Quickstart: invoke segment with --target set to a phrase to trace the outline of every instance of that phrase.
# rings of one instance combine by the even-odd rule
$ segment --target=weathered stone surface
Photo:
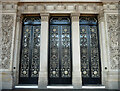
[[[48,31],[49,27],[49,14],[47,13],[43,13],[39,14],[41,15],[41,40],[40,53],[41,54],[40,57],[41,62],[40,60],[40,65],[39,80],[39,84],[38,82],[39,88],[46,89],[48,84],[48,68],[47,70],[48,66],[48,33],[49,29]]]
[[[22,29],[22,14],[27,15],[36,14],[40,14],[42,22],[41,23],[42,32],[41,33],[41,42],[42,42],[40,51],[40,68],[38,85],[39,89],[44,88],[42,89],[46,89],[48,84],[48,36],[49,22],[49,18],[53,13],[57,15],[64,15],[66,14],[70,16],[71,14],[72,26],[72,47],[73,67],[72,84],[74,89],[81,89],[82,85],[82,79],[80,65],[80,56],[79,39],[79,15],[83,15],[81,14],[88,15],[86,14],[93,15],[98,14],[99,16],[99,22],[100,44],[101,52],[102,78],[102,85],[106,85],[106,89],[118,89],[119,85],[118,82],[120,82],[119,79],[120,62],[119,58],[120,56],[118,39],[120,32],[120,27],[117,25],[120,24],[117,17],[120,17],[118,14],[118,9],[119,7],[117,2],[118,0],[87,0],[34,0],[4,0],[4,2],[0,0],[0,27],[2,27],[0,31],[0,70],[9,70],[11,66],[11,70],[13,71],[5,71],[0,73],[1,76],[0,81],[0,87],[1,85],[3,89],[11,89],[16,85],[18,85],[19,77],[19,68],[20,54],[21,34],[20,36]],[[15,16],[14,14],[18,15],[17,19],[16,21]],[[16,29],[15,34],[14,33],[14,29]],[[15,46],[14,50],[13,51],[13,46]],[[11,56],[14,54],[14,57]],[[16,22],[16,26],[14,25]],[[18,37],[13,37],[16,36]],[[19,44],[14,44],[17,43]]]
[[[1,58],[2,60],[0,62],[0,69],[9,69],[10,68],[10,64],[12,60],[11,59],[11,52],[12,38],[13,34],[12,36],[13,32],[13,28],[14,16],[11,14],[2,14],[2,51]]]
[[[13,2],[2,2],[2,13],[3,13],[7,12],[6,13],[10,12],[11,13],[16,12],[17,8],[17,4]]]
[[[109,36],[108,34],[109,38],[109,42],[110,52],[110,62],[111,66],[110,64],[111,69],[120,69],[120,65],[119,62],[120,64],[119,60],[120,62],[119,57],[119,51],[118,46],[119,48],[118,43],[118,34],[120,33],[118,23],[118,14],[107,14],[107,20],[108,32]]]
[[[40,13],[45,11],[49,13],[52,12],[52,13],[63,12],[68,13],[77,12],[82,13],[87,12],[92,13],[92,12],[96,13],[100,13],[99,12],[102,8],[102,4],[100,3],[41,3],[43,4],[39,3],[21,3],[18,9],[20,12],[25,13],[31,13],[29,12],[36,13]]]

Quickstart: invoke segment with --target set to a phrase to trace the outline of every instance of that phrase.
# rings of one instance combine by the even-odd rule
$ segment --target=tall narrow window
[[[71,40],[70,19],[69,17],[51,17],[50,22],[49,39],[49,70],[48,68],[49,72],[49,84],[71,84],[72,82],[72,70],[71,63],[72,65],[71,52]]]
[[[97,26],[98,20],[97,22],[97,17],[89,16],[81,16],[80,19],[80,50],[81,56],[80,54],[81,58],[81,65],[82,77],[82,81],[83,85],[88,84],[101,84],[101,73],[100,58],[99,40],[98,29],[98,24]]]
[[[40,59],[40,38],[41,22],[40,17],[39,17],[27,16],[29,17],[25,17],[23,20],[23,24],[22,39],[21,44],[22,42],[21,47],[21,56],[20,67],[19,82],[21,84],[37,84],[38,82],[39,69]]]

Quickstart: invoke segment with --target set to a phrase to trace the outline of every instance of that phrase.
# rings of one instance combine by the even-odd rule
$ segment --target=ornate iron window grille
[[[19,77],[20,75],[19,80],[20,80],[19,83],[26,83],[24,84],[28,83],[26,84],[31,83],[37,83],[38,80],[36,79],[38,79],[40,62],[40,35],[41,25],[41,21],[40,17],[26,16],[28,17],[24,17],[23,22],[22,36],[21,45],[21,56],[20,61],[21,59],[20,64],[20,73]]]
[[[83,86],[85,84],[100,84],[101,82],[101,71],[100,56],[99,38],[98,31],[98,24],[97,17],[89,16],[81,16],[80,19],[80,47],[81,51],[80,49],[81,56],[80,54],[81,58],[81,66]]]

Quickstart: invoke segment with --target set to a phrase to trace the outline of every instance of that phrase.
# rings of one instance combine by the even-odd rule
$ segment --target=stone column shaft
[[[72,13],[71,15],[72,21],[72,65],[73,69],[72,76],[72,82],[74,89],[80,89],[82,85],[81,72],[80,66],[81,68],[80,59],[80,40],[79,25],[79,18],[80,14],[76,13]]]
[[[38,84],[40,89],[45,89],[47,87],[48,83],[48,36],[49,22],[49,14],[45,13],[39,15],[41,15],[41,36],[40,45],[41,43],[40,48],[40,68],[39,79],[39,83]]]

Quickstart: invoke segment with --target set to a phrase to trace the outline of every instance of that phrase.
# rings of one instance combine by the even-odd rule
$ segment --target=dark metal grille
[[[81,52],[80,50],[81,54],[81,67],[83,82],[83,84],[100,84],[101,82],[101,77],[100,70],[101,72],[100,63],[100,52],[99,47],[98,32],[97,19],[96,17],[88,16],[90,17],[85,16],[87,17],[80,17],[80,46]]]
[[[62,34],[61,39],[61,77],[71,77],[71,61],[70,48],[70,26],[62,26],[61,36]]]
[[[37,83],[36,80],[37,82],[36,78],[37,80],[39,72],[40,54],[40,31],[41,27],[40,22],[40,18],[38,17],[25,17],[23,21],[23,27],[22,38],[21,53],[20,71],[20,83]]]
[[[50,33],[50,77],[59,77],[59,35],[58,26],[51,26]]]
[[[51,24],[50,27],[50,44],[49,55],[50,53],[49,60],[49,77],[50,83],[62,83],[66,82],[64,83],[69,83],[71,79],[71,45],[70,30],[70,21],[68,17],[54,17],[56,18],[52,17],[50,21],[51,21],[50,24]],[[68,78],[70,80],[67,82]]]

